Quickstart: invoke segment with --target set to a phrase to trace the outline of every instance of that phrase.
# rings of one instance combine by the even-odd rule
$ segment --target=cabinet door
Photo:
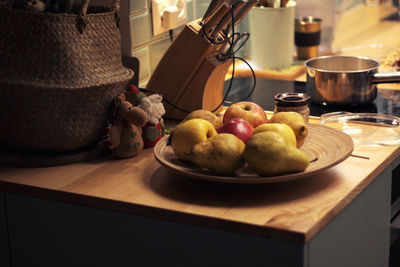
[[[259,237],[251,236],[199,227],[100,209],[29,197],[15,194],[7,193],[7,200],[10,240],[10,247],[13,266],[188,266],[192,267],[203,266],[211,267],[216,266],[266,266],[266,262],[272,266],[302,266],[302,245],[281,241],[274,241]]]
[[[9,253],[8,238],[6,212],[5,198],[5,194],[4,192],[0,192],[0,266],[11,266],[10,263]]]

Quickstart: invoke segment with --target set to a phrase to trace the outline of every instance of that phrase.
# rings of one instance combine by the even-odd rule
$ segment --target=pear
[[[220,117],[210,111],[202,109],[198,109],[200,110],[195,110],[187,115],[184,120],[185,121],[195,118],[199,118],[204,119],[212,123],[216,129],[220,128],[223,124],[222,119],[222,117]]]
[[[199,166],[203,167],[213,172],[220,174],[229,174],[233,173],[241,167],[243,166],[244,162],[242,155],[244,151],[245,147],[245,143],[233,134],[226,133],[222,133],[211,137],[205,141],[199,143],[193,146],[192,153],[192,162]]]
[[[262,132],[268,131],[272,131],[276,132],[280,134],[284,137],[286,141],[295,146],[297,145],[296,136],[294,132],[290,126],[286,124],[282,123],[265,123],[258,126],[254,129],[252,133],[253,135]]]
[[[302,115],[296,112],[288,111],[286,112],[279,112],[274,114],[271,118],[269,122],[274,123],[284,123],[290,126],[293,130],[296,136],[297,145],[297,148],[299,148],[303,145],[306,138],[308,134],[308,128]]]
[[[254,135],[247,141],[243,155],[243,157],[247,163],[255,172],[261,176],[271,176],[304,171],[310,163],[309,157],[303,152],[294,146],[287,142],[283,136],[276,132],[270,131],[264,131],[266,132],[261,132]]]
[[[173,136],[178,126],[184,122],[193,119],[203,119],[209,121],[215,128],[216,129],[220,128],[223,124],[222,119],[222,117],[218,116],[210,111],[202,109],[198,109],[193,111],[187,115],[181,123],[176,126],[171,130],[170,135]]]
[[[206,140],[211,137],[217,134],[215,127],[210,122],[203,119],[192,119],[182,123],[177,127],[173,136],[171,142],[172,147],[175,154],[179,159],[186,161],[191,161],[192,154],[191,153],[192,147],[196,144]]]

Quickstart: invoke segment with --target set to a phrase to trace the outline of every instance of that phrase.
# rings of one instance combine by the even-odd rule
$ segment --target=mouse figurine
[[[25,8],[25,10],[35,12],[44,12],[46,8],[46,3],[42,1],[38,0],[33,0],[29,1],[26,1]]]
[[[125,95],[123,93],[117,97],[114,102],[113,120],[107,131],[109,136],[108,140],[105,141],[105,145],[111,149],[114,156],[121,158],[129,158],[138,155],[143,149],[142,127],[147,123],[147,115],[142,108],[133,106],[130,102],[126,100]]]

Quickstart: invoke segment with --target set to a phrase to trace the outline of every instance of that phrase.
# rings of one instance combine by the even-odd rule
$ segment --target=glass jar
[[[308,122],[310,111],[308,105],[309,99],[310,101],[310,96],[304,93],[282,93],[275,95],[275,104],[274,113],[285,111],[292,111],[297,112],[302,115],[305,121]]]

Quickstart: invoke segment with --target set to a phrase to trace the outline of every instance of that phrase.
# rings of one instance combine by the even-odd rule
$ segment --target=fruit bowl
[[[246,165],[230,176],[219,175],[197,166],[189,162],[185,162],[178,159],[173,151],[172,147],[168,143],[168,137],[165,137],[158,142],[154,149],[154,156],[161,165],[176,173],[192,178],[211,181],[230,183],[262,183],[283,182],[307,177],[318,174],[328,168],[335,166],[349,157],[353,150],[353,142],[350,136],[340,131],[323,125],[313,124],[308,124],[309,132],[304,144],[300,149],[310,157],[311,163],[304,172],[292,173],[276,176],[259,176]]]

